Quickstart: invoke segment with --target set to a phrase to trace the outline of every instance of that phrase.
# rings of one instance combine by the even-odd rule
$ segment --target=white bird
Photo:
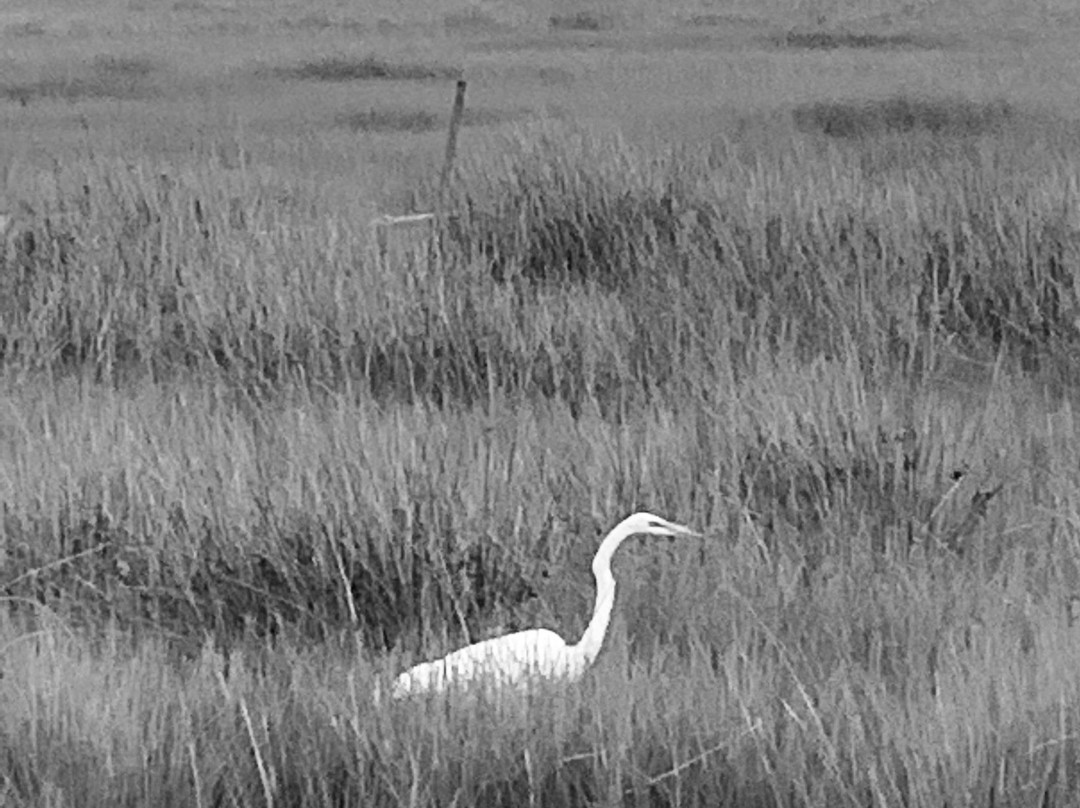
[[[638,512],[624,519],[604,538],[591,564],[597,586],[596,600],[592,617],[579,642],[570,646],[554,632],[544,629],[527,630],[483,641],[458,650],[438,660],[421,663],[400,674],[393,683],[390,697],[396,700],[425,693],[441,693],[450,688],[482,683],[494,687],[522,687],[535,680],[575,680],[581,677],[598,655],[608,628],[614,603],[616,583],[611,568],[611,560],[617,548],[629,537],[642,534],[668,537],[701,535],[689,529],[646,512]]]

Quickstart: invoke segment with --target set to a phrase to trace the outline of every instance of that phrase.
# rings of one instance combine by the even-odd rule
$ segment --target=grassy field
[[[49,2],[0,10],[3,225],[0,280],[0,806],[1068,806],[1080,799],[1080,433],[1076,408],[1080,350],[1080,136],[1076,136],[1079,15],[1065,2],[510,3]],[[502,632],[543,625],[576,640],[592,609],[591,557],[603,532],[638,508],[702,529],[704,541],[628,544],[616,559],[617,615],[599,662],[583,681],[504,701],[377,703],[373,694],[406,665]],[[370,237],[372,216],[432,208],[455,79],[470,82],[460,150],[433,242],[397,235],[382,255]]]

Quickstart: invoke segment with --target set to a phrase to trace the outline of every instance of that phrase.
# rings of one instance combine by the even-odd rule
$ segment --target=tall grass
[[[978,139],[943,160],[928,140],[929,166],[874,140],[856,149],[795,147],[774,160],[749,162],[716,150],[650,155],[613,139],[547,126],[505,142],[500,158],[464,167],[458,177],[440,257],[400,264],[373,260],[362,223],[344,221],[294,193],[238,196],[210,175],[92,162],[72,177],[58,177],[59,195],[10,239],[4,265],[5,365],[24,368],[93,367],[102,380],[130,374],[165,380],[185,370],[212,369],[250,389],[296,379],[337,389],[358,382],[379,398],[474,403],[499,392],[612,405],[644,388],[698,390],[789,345],[804,359],[857,349],[866,364],[932,364],[937,345],[952,342],[989,356],[1004,347],[1034,364],[1050,355],[1067,356],[1077,339],[1075,171],[1067,156],[1009,170],[1018,142]]]
[[[32,200],[8,234],[0,272],[4,385],[0,419],[4,598],[0,792],[10,804],[357,805],[537,804],[770,805],[1064,804],[1075,800],[1078,644],[1069,605],[1076,584],[1077,432],[1071,405],[1076,342],[1075,163],[1052,152],[1020,161],[1022,141],[980,134],[946,143],[879,137],[840,145],[808,135],[755,159],[734,145],[652,153],[614,138],[543,124],[502,140],[455,176],[445,224],[433,248],[378,258],[364,227],[303,195],[228,184],[215,172],[89,159]],[[380,681],[406,663],[500,631],[542,624],[576,638],[592,606],[588,563],[599,535],[624,514],[642,506],[705,529],[704,543],[629,547],[618,558],[619,616],[597,668],[578,686],[539,689],[524,702],[384,704],[373,699]]]

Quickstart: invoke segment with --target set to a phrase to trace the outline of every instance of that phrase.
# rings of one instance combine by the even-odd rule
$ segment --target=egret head
[[[623,522],[628,534],[645,534],[672,538],[682,536],[698,537],[700,534],[682,525],[677,524],[647,512],[638,512],[628,517]]]

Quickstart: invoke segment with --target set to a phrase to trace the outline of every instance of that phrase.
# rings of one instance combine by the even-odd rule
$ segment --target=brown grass
[[[448,9],[405,3],[361,31],[332,7],[178,8],[176,17],[105,2],[80,23],[49,7],[41,15],[50,37],[14,38],[10,86],[30,87],[77,64],[113,95],[44,96],[5,108],[7,189],[15,214],[0,251],[0,658],[0,802],[16,805],[671,805],[1062,804],[1074,803],[1079,645],[1073,621],[1076,590],[1078,280],[1074,145],[1063,82],[1074,48],[1047,31],[1042,76],[1019,72],[1008,48],[952,52],[953,70],[877,46],[831,53],[762,45],[768,16],[796,30],[790,11],[756,4],[757,23],[673,49],[692,10],[671,8],[671,31],[633,31],[650,9],[628,9],[598,55],[583,34],[551,29],[548,10],[490,9],[509,29],[447,37]],[[576,639],[591,609],[590,558],[603,531],[638,507],[701,527],[702,544],[634,544],[619,553],[617,616],[598,664],[579,684],[540,689],[527,701],[375,704],[376,688],[407,664],[502,631],[545,625]],[[464,66],[471,112],[435,242],[377,253],[368,226],[374,213],[431,209],[452,88],[442,65]],[[542,71],[564,71],[557,101],[568,119],[481,130],[554,103]],[[152,59],[107,32],[119,22],[155,34]],[[115,103],[128,83],[161,93]],[[993,86],[989,67],[1014,72],[1010,87]]]
[[[438,79],[445,80],[461,78],[460,69],[441,66],[393,62],[373,56],[358,59],[336,58],[330,57],[315,61],[302,62],[296,66],[276,68],[272,73],[276,78],[292,80],[333,82],[381,80],[400,81],[418,81]]]

